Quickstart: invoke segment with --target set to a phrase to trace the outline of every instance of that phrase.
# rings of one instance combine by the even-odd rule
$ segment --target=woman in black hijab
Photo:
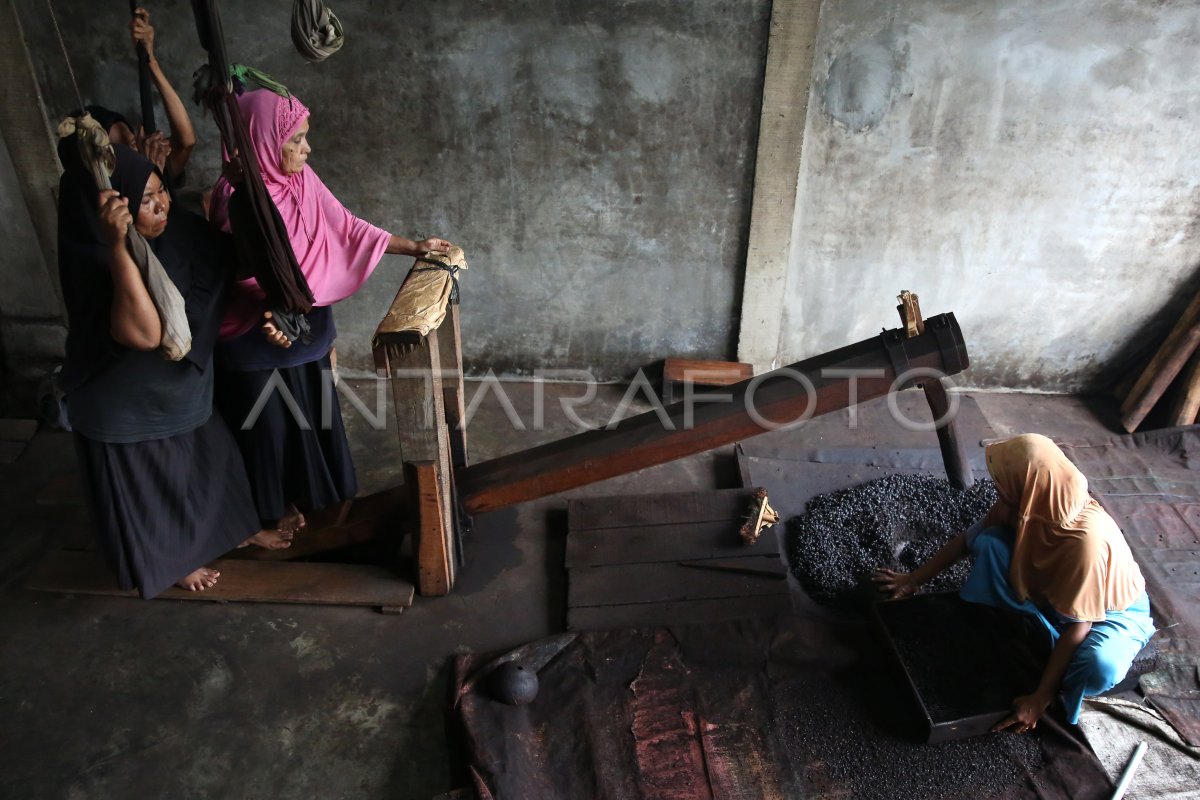
[[[143,598],[154,597],[173,583],[196,592],[214,586],[219,574],[204,564],[239,546],[251,543],[273,548],[289,546],[291,533],[261,531],[240,453],[221,417],[212,414],[212,351],[224,309],[224,297],[234,256],[228,237],[211,229],[203,219],[172,205],[161,174],[151,161],[118,144],[111,191],[99,192],[82,164],[73,135],[59,145],[66,170],[60,186],[59,266],[69,323],[66,361],[61,379],[99,544],[124,589],[136,587]],[[183,298],[192,335],[191,351],[179,361],[169,361],[157,352],[162,335],[160,317],[124,242],[129,224],[135,226],[148,242]]]

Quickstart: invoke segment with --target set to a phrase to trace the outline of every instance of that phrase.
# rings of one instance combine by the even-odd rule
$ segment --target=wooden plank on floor
[[[0,464],[6,464],[16,462],[27,446],[27,442],[15,441],[0,441]]]
[[[753,489],[725,489],[705,492],[688,492],[573,499],[568,504],[568,527],[570,531],[666,524],[710,522],[720,520],[739,520],[747,514],[753,495]]]
[[[226,557],[238,560],[275,561],[291,561],[342,548],[367,541],[375,537],[379,524],[379,520],[366,520],[352,524],[328,526],[314,530],[307,527],[296,533],[291,547],[278,550],[272,550],[251,546],[233,551]],[[396,525],[403,524],[398,519]]]
[[[638,603],[671,602],[716,598],[724,598],[789,593],[786,582],[734,572],[703,571],[673,563],[656,564],[628,564],[613,566],[585,567],[568,570],[568,606],[573,609],[578,607]]]
[[[765,617],[789,613],[791,609],[790,594],[698,600],[683,602],[647,603],[569,608],[566,627],[570,630],[591,630],[659,625],[697,623],[752,617]]]
[[[346,519],[347,525],[368,520],[374,520],[387,517],[395,521],[396,525],[402,525],[405,504],[407,499],[407,489],[401,485],[369,495],[355,498]]]
[[[568,568],[624,564],[664,562],[748,556],[776,555],[780,552],[775,528],[767,529],[753,545],[746,545],[738,535],[743,519],[584,530],[571,529],[567,537],[565,563]]]
[[[38,424],[36,420],[28,419],[17,419],[5,418],[0,420],[0,441],[27,442],[31,440],[37,432]]]
[[[216,586],[202,592],[194,592],[172,587],[159,597],[171,599],[235,602],[264,602],[327,605],[348,605],[399,608],[412,605],[414,586],[391,571],[380,567],[345,564],[269,562],[222,559],[212,564],[222,574]],[[100,555],[96,553],[56,550],[47,554],[25,583],[26,588],[54,592],[136,597],[136,591],[119,589]]]

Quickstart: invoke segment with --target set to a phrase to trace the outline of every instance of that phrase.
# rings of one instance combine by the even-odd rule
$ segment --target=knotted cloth
[[[146,240],[131,222],[126,231],[126,246],[137,266],[162,323],[162,337],[158,349],[167,360],[179,361],[191,350],[191,331],[187,320],[184,300]],[[57,133],[61,140],[76,135],[81,161],[90,169],[98,191],[111,189],[110,175],[116,161],[107,133],[89,113],[82,116],[67,117],[59,124]],[[130,207],[130,213],[136,218],[139,209]]]
[[[320,0],[294,0],[292,13],[291,32],[292,40],[298,52],[310,63],[318,63],[340,49],[344,42],[343,30],[340,21]]]
[[[457,271],[467,269],[467,262],[462,248],[453,245],[448,252],[430,251],[416,260],[379,328],[390,333],[411,332],[423,337],[440,327],[446,316],[449,305],[457,303]],[[374,342],[376,348],[380,342]]]

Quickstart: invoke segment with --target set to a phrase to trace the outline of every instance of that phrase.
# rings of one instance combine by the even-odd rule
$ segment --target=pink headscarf
[[[284,98],[267,89],[246,92],[237,99],[260,165],[263,181],[285,224],[293,250],[318,306],[328,306],[350,296],[366,282],[386,251],[391,234],[355,217],[339,202],[307,164],[298,174],[284,174],[282,167],[282,146],[299,128],[310,112],[295,96]],[[257,324],[265,310],[264,293],[253,278],[235,282],[230,306],[222,325],[221,336],[226,340],[245,333]],[[228,204],[234,188],[222,177],[214,187],[209,218],[224,230],[229,230]]]

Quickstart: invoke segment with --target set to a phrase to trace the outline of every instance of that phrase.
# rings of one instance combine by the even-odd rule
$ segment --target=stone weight
[[[488,678],[488,686],[491,696],[499,702],[515,706],[528,704],[536,698],[539,687],[538,677],[535,671],[515,662],[509,662],[497,667]]]

